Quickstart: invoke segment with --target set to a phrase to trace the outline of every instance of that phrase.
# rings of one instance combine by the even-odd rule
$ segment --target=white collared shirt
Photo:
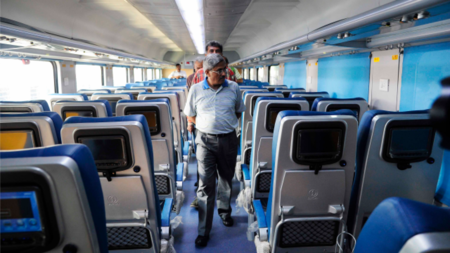
[[[186,72],[181,70],[179,72],[176,70],[174,71],[170,74],[168,78],[176,78],[174,77],[182,76],[182,77],[186,78],[187,76]]]

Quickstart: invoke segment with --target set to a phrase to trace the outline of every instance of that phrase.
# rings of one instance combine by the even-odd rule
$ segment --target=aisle
[[[185,199],[180,214],[183,222],[173,233],[175,240],[175,248],[178,253],[203,252],[215,252],[220,253],[231,252],[235,253],[242,252],[256,252],[254,243],[247,240],[246,236],[247,226],[247,213],[242,209],[239,214],[236,214],[235,203],[236,198],[239,192],[239,182],[233,181],[232,213],[234,223],[234,227],[225,227],[217,212],[217,207],[215,210],[212,230],[210,235],[210,239],[206,248],[195,248],[195,240],[197,236],[198,218],[198,213],[196,209],[190,207],[191,202],[195,199],[195,188],[194,183],[196,182],[197,164],[195,157],[192,157],[189,167],[189,175],[184,184]]]

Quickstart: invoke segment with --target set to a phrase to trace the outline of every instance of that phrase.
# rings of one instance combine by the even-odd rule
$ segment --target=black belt
[[[231,131],[233,132],[222,134],[213,134],[205,133],[201,132],[202,134],[215,137],[223,137],[227,136],[231,134],[235,134],[235,131]]]

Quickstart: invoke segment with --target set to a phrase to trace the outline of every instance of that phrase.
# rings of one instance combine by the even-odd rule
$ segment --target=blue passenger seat
[[[333,112],[283,111],[278,113],[273,134],[272,151],[272,170],[271,183],[266,214],[264,214],[263,206],[261,200],[254,200],[253,205],[258,223],[258,233],[255,240],[269,243],[272,252],[299,252],[303,250],[310,250],[314,252],[334,252],[337,235],[345,231],[352,184],[356,153],[357,122],[355,114],[349,110],[341,110]]]
[[[443,157],[443,150],[439,147],[440,137],[435,131],[429,119],[429,111],[394,112],[371,110],[364,114],[359,125],[355,176],[349,209],[348,230],[357,238],[363,226],[377,205],[387,198],[392,197],[401,197],[431,204],[433,202]]]
[[[108,253],[107,233],[104,202],[105,201],[92,154],[85,145],[62,145],[51,147],[17,151],[10,151],[0,152],[1,164],[0,172],[2,180],[0,198],[2,202],[2,212],[7,209],[14,210],[18,207],[10,200],[21,199],[22,205],[18,208],[25,208],[27,200],[33,211],[32,217],[21,219],[6,219],[2,217],[1,231],[2,243],[2,250],[13,252],[20,252],[25,249],[29,252],[76,252],[95,252]],[[24,226],[20,222],[26,222],[31,225]],[[26,213],[27,209],[19,211]]]
[[[450,209],[436,206],[402,198],[392,197],[383,201],[377,206],[368,220],[360,234],[356,244],[355,253],[385,253],[428,252],[450,252]]]
[[[65,121],[61,132],[63,144],[78,143],[87,145],[91,151],[97,166],[104,195],[105,201],[108,234],[109,250],[121,250],[140,249],[140,252],[159,252],[162,239],[170,239],[170,225],[168,221],[173,203],[173,198],[165,198],[164,209],[162,214],[155,180],[153,150],[150,132],[146,119],[143,115],[132,115],[128,116],[101,118],[71,117]],[[127,240],[129,234],[139,240]]]

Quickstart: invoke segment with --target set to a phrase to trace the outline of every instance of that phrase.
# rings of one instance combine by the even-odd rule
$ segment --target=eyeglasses
[[[214,71],[212,70],[210,71],[220,75],[220,74],[224,73],[225,75],[227,71],[227,69],[221,69],[223,70]]]

